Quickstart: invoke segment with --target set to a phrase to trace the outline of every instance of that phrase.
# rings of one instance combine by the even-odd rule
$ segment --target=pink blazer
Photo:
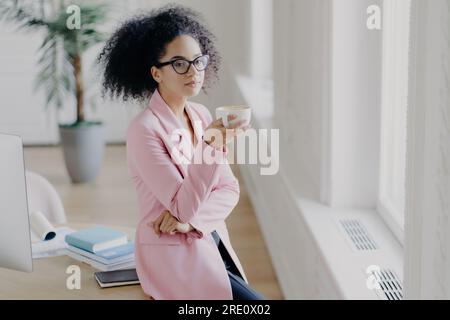
[[[202,141],[203,131],[212,121],[211,113],[204,105],[188,102],[185,108],[192,122],[198,143],[195,149],[188,137],[178,130],[183,127],[156,89],[150,100],[148,107],[133,119],[127,131],[127,158],[129,170],[136,188],[140,212],[135,241],[135,256],[137,273],[144,292],[155,299],[232,299],[232,292],[227,272],[217,247],[210,233],[216,230],[245,281],[248,282],[241,264],[230,242],[225,220],[238,202],[240,193],[239,184],[232,172],[226,158],[228,151],[226,147],[222,150],[217,150]],[[147,224],[157,218],[164,210],[168,210],[183,223],[189,222],[197,229],[186,234],[177,233],[173,235],[163,234],[159,238]],[[192,160],[205,153],[214,154],[220,162],[204,162],[200,164]],[[191,149],[186,148],[186,142]]]

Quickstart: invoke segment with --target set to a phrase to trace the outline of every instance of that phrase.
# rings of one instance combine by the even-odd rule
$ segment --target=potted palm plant
[[[45,35],[38,52],[38,73],[36,77],[36,89],[45,89],[47,106],[54,105],[59,108],[63,106],[66,98],[71,96],[75,98],[76,118],[73,123],[65,124],[58,124],[66,167],[72,182],[76,183],[92,181],[97,176],[102,162],[104,148],[103,123],[99,121],[88,121],[85,117],[85,94],[82,70],[82,58],[85,51],[105,39],[104,34],[98,30],[106,20],[107,6],[102,3],[90,3],[84,2],[74,5],[74,0],[66,5],[64,1],[48,0],[35,1],[4,0],[0,1],[0,20],[17,23],[20,29],[44,30]]]

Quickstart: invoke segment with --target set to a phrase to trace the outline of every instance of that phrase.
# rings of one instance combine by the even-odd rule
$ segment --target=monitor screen
[[[28,272],[32,272],[32,252],[30,236],[29,218],[28,209],[22,139],[18,136],[5,134],[0,134],[0,268],[5,268]]]

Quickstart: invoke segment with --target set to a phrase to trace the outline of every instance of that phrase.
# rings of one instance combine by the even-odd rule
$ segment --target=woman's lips
[[[191,82],[190,82],[184,85],[191,87],[196,87],[198,83],[198,82],[193,81]]]

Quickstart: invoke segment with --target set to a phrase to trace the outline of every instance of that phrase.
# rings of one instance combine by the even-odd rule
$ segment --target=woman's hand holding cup
[[[219,118],[211,123],[205,130],[205,133],[203,138],[205,142],[217,149],[221,149],[227,144],[233,140],[236,136],[243,133],[251,127],[251,124],[246,125],[247,120],[242,120],[235,123],[231,124],[227,127],[224,126],[222,118]],[[231,122],[237,118],[237,116],[230,113],[227,117],[228,122]]]

